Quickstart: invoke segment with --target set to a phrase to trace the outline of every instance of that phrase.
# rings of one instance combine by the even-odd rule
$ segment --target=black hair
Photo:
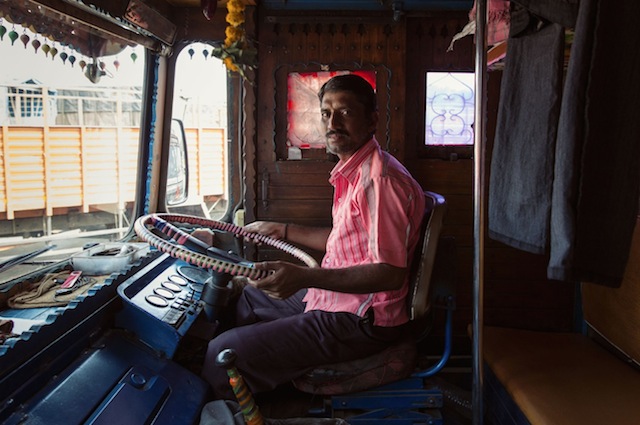
[[[369,115],[377,111],[377,99],[373,87],[363,78],[355,74],[348,74],[344,75],[338,75],[325,82],[318,93],[319,100],[322,102],[325,92],[347,91],[355,94],[359,101],[364,105],[366,114]]]

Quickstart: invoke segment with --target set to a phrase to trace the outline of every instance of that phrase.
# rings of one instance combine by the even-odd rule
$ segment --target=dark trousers
[[[316,366],[352,360],[370,355],[384,349],[404,334],[406,326],[390,328],[373,326],[373,316],[362,317],[349,313],[331,313],[319,311],[304,312],[303,291],[286,300],[274,300],[255,288],[247,285],[237,304],[237,327],[224,332],[210,341],[202,373],[203,378],[210,383],[217,399],[234,400],[234,395],[229,384],[226,370],[216,365],[215,360],[219,352],[228,348],[235,350],[237,357],[236,367],[253,393],[269,391],[302,375]]]

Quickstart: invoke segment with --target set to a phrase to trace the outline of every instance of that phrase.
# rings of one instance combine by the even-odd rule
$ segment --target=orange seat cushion
[[[485,327],[483,334],[483,355],[485,362],[491,369],[532,425],[600,425],[604,424],[633,425],[640,423],[640,371],[626,363],[587,337],[576,333],[554,333],[492,327]]]

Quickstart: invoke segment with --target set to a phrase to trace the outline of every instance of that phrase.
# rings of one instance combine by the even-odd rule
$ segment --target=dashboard
[[[197,423],[203,405],[209,400],[209,386],[195,373],[172,359],[182,341],[197,321],[207,320],[204,313],[206,305],[201,299],[203,290],[211,281],[211,273],[153,250],[135,264],[109,278],[66,307],[52,310],[44,324],[23,334],[9,345],[5,344],[0,352],[0,421],[4,424],[36,424],[59,425],[88,424],[182,424]]]

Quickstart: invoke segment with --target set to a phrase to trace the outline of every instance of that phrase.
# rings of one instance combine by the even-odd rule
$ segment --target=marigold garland
[[[241,12],[245,10],[245,3],[241,0],[229,0],[227,3],[227,10],[231,12]]]
[[[244,36],[244,30],[243,25],[245,21],[244,10],[245,12],[245,6],[242,0],[229,0],[227,4],[227,9],[226,22],[229,24],[225,31],[226,36],[225,43],[225,47],[229,47],[235,43],[243,40]]]
[[[233,62],[233,58],[230,56],[228,56],[224,58],[223,61],[228,70],[232,71],[233,72],[237,72],[240,70],[239,69],[235,63]]]
[[[245,78],[244,68],[254,68],[257,54],[255,48],[248,46],[246,42],[244,26],[245,18],[244,12],[245,6],[243,0],[229,0],[227,3],[227,9],[226,22],[229,24],[225,30],[225,37],[224,45],[220,47],[214,48],[212,54],[222,60],[229,71],[238,72]]]
[[[226,16],[226,22],[230,24],[232,26],[237,27],[241,26],[244,22],[244,14],[243,10],[238,12],[228,12]]]
[[[244,31],[240,28],[232,26],[227,26],[225,30],[226,39],[225,41],[225,45],[230,45],[234,42],[239,41],[244,35]]]

